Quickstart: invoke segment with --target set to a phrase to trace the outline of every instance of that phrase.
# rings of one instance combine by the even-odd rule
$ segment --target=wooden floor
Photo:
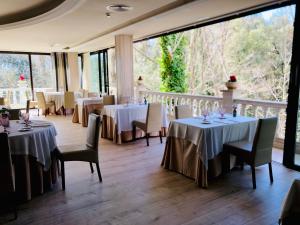
[[[174,225],[179,224],[192,225],[227,224],[277,224],[281,205],[284,197],[290,186],[293,179],[300,178],[300,173],[285,168],[279,163],[273,162],[274,183],[270,186],[267,165],[257,169],[257,190],[252,190],[251,171],[246,166],[244,171],[236,170],[225,176],[209,182],[209,189],[203,189],[196,186],[194,181],[179,174],[163,169],[160,165],[165,145],[159,143],[159,138],[154,138],[149,141],[151,146],[147,148],[145,140],[139,140],[134,143],[128,143],[120,146],[106,140],[101,139],[99,153],[101,170],[104,182],[99,184],[97,174],[90,174],[89,164],[80,162],[66,162],[66,191],[61,190],[60,181],[52,191],[47,193],[19,206],[19,216],[17,220],[8,222],[9,214],[0,215],[0,224],[24,224],[57,225],[64,224],[77,225],[86,224],[90,225],[97,224],[114,225],[155,224]],[[70,117],[49,116],[48,119],[55,122],[58,132],[58,143],[72,144],[84,141],[86,129],[77,124],[73,124]]]

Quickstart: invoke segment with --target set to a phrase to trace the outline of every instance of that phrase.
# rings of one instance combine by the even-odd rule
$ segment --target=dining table
[[[253,141],[256,129],[258,119],[250,117],[240,116],[234,117],[228,113],[224,117],[216,116],[205,120],[201,117],[178,119],[170,122],[163,158],[161,164],[163,168],[180,173],[195,180],[196,184],[202,187],[208,187],[208,179],[219,176],[229,164],[231,169],[235,164],[236,160],[234,156],[229,156],[230,162],[223,161],[229,158],[224,156],[223,147],[224,143],[239,141]]]
[[[46,102],[54,102],[55,104],[55,112],[57,111],[64,106],[64,92],[46,92],[44,93]]]
[[[15,188],[18,199],[24,201],[31,200],[33,196],[39,195],[52,188],[56,182],[58,169],[57,166],[57,161],[54,152],[57,147],[56,138],[57,132],[55,127],[51,122],[39,120],[35,120],[29,121],[26,125],[23,121],[15,120],[11,120],[7,129],[11,155],[14,168],[15,178]]]
[[[82,124],[83,127],[87,127],[88,125],[88,115],[93,112],[98,112],[96,113],[100,114],[103,107],[103,98],[101,97],[88,97],[86,98],[77,98],[76,101],[75,107],[72,120],[73,123],[78,123]]]
[[[119,104],[117,105],[105,105],[102,110],[101,114],[103,119],[102,122],[102,126],[101,137],[104,138],[113,140],[114,143],[120,144],[133,140],[132,133],[132,121],[137,120],[143,122],[147,121],[146,120],[148,105],[144,104]],[[165,131],[168,126],[168,120],[166,111],[164,107],[162,107],[162,113],[161,124],[163,135],[165,134]],[[145,135],[143,131],[137,128],[136,135],[137,138],[143,137]],[[150,134],[153,135],[158,135],[156,134]]]

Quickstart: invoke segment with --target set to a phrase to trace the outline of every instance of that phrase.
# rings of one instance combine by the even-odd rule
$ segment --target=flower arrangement
[[[225,83],[226,87],[230,90],[238,88],[237,87],[237,79],[235,75],[231,75],[229,78],[229,80]]]
[[[6,108],[2,108],[1,110],[0,108],[0,126],[3,126],[4,128],[4,132],[7,132],[6,128],[9,127],[9,113],[7,109]]]

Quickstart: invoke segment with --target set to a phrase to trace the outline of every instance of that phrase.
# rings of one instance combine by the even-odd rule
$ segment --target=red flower
[[[231,75],[230,78],[231,83],[232,82],[236,82],[237,80],[235,75]]]
[[[19,76],[19,80],[23,81],[25,78],[24,74],[22,74]]]

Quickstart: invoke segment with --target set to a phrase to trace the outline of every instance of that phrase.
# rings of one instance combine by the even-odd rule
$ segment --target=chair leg
[[[65,173],[64,162],[65,161],[61,160],[61,169],[62,183],[62,189],[65,190]]]
[[[162,140],[162,132],[160,131],[159,130],[160,142],[163,143]]]
[[[147,146],[149,146],[149,133],[146,133],[146,138]]]
[[[253,189],[256,189],[256,180],[255,171],[255,167],[253,166],[251,166],[252,176]]]
[[[273,183],[273,179],[272,166],[271,162],[268,164],[269,168],[269,174],[271,183]]]
[[[38,117],[39,115],[39,111],[40,111],[38,107]]]
[[[92,163],[90,161],[90,165],[91,173],[94,173],[94,171]]]
[[[135,142],[136,138],[136,127],[137,126],[133,125],[132,136],[132,137]]]
[[[96,163],[97,173],[98,173],[99,181],[102,182],[102,178],[100,170],[99,163]]]
[[[14,218],[13,220],[16,220],[18,218],[17,207],[17,197],[15,192],[14,191],[12,198],[13,196],[13,204]]]

